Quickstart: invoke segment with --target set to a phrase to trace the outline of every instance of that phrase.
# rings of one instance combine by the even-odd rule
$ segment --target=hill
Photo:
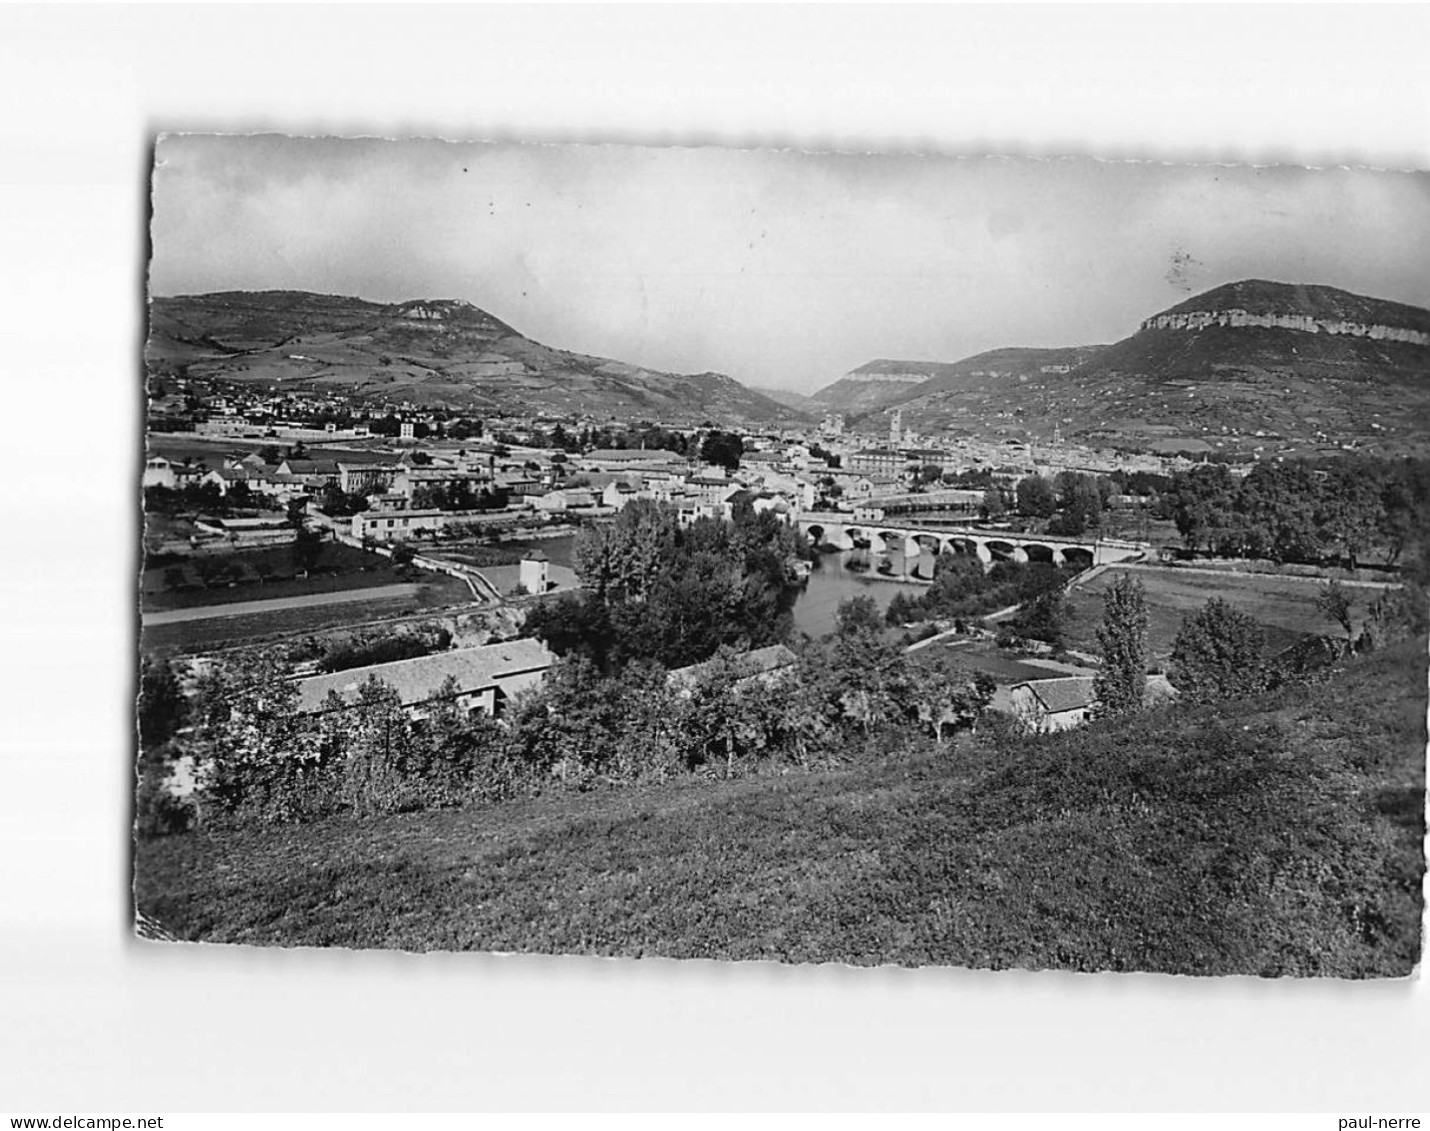
[[[1422,638],[1353,662],[1329,682],[1203,709],[1177,707],[1037,739],[1000,738],[990,726],[948,748],[917,746],[837,770],[552,795],[465,810],[226,832],[216,829],[139,841],[135,855],[137,908],[182,939],[254,944],[455,949],[763,960],[1271,975],[1405,976],[1419,959],[1424,826],[1426,641]]]
[[[821,410],[821,406],[813,403],[811,396],[786,389],[755,386],[748,386],[752,391],[768,398],[788,408],[794,409],[805,414],[810,414]]]
[[[1430,311],[1325,287],[1249,280],[1216,288],[1145,319],[1132,336],[1096,351],[1067,372],[1042,371],[975,383],[970,376],[928,382],[900,397],[905,422],[919,428],[982,431],[990,435],[1045,438],[1058,426],[1064,435],[1090,444],[1167,451],[1302,454],[1357,448],[1380,454],[1424,454],[1430,444]]]
[[[947,363],[893,359],[875,359],[852,370],[833,383],[812,394],[811,401],[826,411],[851,412],[868,411],[906,395],[910,387],[919,387],[950,367]]]
[[[703,420],[760,423],[800,419],[801,414],[718,373],[671,374],[607,359],[563,351],[536,342],[484,311],[462,300],[419,300],[383,305],[355,298],[286,291],[217,293],[151,299],[147,360],[152,370],[259,383],[281,383],[288,388],[341,391],[362,401],[400,402],[481,412],[535,413],[698,423]]]

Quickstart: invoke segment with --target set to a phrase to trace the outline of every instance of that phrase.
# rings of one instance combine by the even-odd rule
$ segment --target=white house
[[[146,488],[155,486],[173,489],[176,484],[176,480],[171,461],[160,455],[154,455],[146,459],[142,477],[142,486]]]

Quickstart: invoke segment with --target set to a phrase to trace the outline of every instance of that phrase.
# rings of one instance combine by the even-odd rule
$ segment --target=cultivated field
[[[1319,582],[1309,579],[1261,575],[1234,576],[1168,568],[1112,568],[1070,591],[1068,603],[1071,613],[1068,635],[1069,648],[1097,653],[1096,633],[1103,616],[1103,594],[1120,575],[1130,573],[1146,587],[1149,618],[1149,653],[1162,661],[1168,657],[1183,617],[1198,611],[1213,597],[1221,597],[1239,611],[1250,615],[1265,627],[1267,652],[1283,650],[1307,634],[1330,634],[1340,631],[1314,607]],[[1362,609],[1373,590],[1355,590]]]
[[[883,754],[852,752],[848,769],[573,793],[447,812],[184,834],[139,841],[136,852],[136,905],[181,938],[235,943],[482,950],[764,960],[1162,971],[1202,974],[1405,976],[1419,959],[1423,842],[1425,640],[1420,639],[1356,662],[1332,683],[1202,710],[1174,708],[1039,739],[1017,739],[985,731],[940,750],[929,743]]]
[[[141,651],[147,653],[196,652],[273,640],[284,637],[373,621],[471,601],[471,593],[463,581],[443,575],[421,572],[414,583],[400,583],[385,587],[390,596],[366,596],[358,600],[296,608],[279,603],[268,610],[143,626],[141,634]]]
[[[316,566],[306,577],[299,577],[288,546],[200,556],[154,565],[144,571],[142,578],[142,608],[145,613],[366,589],[412,580],[386,557],[332,542],[324,544]],[[463,592],[468,592],[462,583],[456,582]]]

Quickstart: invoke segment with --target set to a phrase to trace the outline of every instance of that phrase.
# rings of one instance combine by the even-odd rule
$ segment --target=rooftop
[[[461,692],[469,692],[492,686],[502,678],[549,668],[554,658],[542,642],[529,638],[439,653],[433,655],[373,665],[307,678],[299,681],[298,709],[306,714],[323,711],[329,692],[335,692],[348,703],[355,702],[361,685],[374,676],[396,690],[403,706],[415,705],[433,699],[448,677],[454,677]]]

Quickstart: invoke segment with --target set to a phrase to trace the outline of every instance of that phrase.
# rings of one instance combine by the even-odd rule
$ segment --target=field
[[[331,542],[325,543],[316,566],[307,577],[298,578],[288,546],[197,556],[179,562],[150,567],[142,575],[142,609],[147,613],[371,588],[407,580],[387,557]]]
[[[981,734],[947,749],[918,744],[833,771],[571,793],[458,811],[162,837],[137,843],[137,906],[182,939],[258,944],[481,950],[631,956],[1271,975],[1405,976],[1419,959],[1423,841],[1425,640],[1421,639],[1357,662],[1330,684],[1200,711],[1178,707],[1036,740]]]
[[[1267,652],[1283,650],[1307,634],[1326,634],[1340,631],[1316,609],[1314,601],[1319,582],[1307,579],[1257,575],[1232,576],[1166,568],[1126,569],[1113,567],[1084,585],[1075,586],[1069,593],[1070,618],[1068,636],[1069,648],[1096,653],[1096,632],[1103,616],[1103,594],[1121,574],[1130,573],[1146,586],[1149,617],[1149,653],[1157,659],[1166,660],[1183,617],[1201,609],[1212,597],[1221,597],[1238,610],[1253,617],[1265,627]],[[1356,590],[1362,609],[1370,591]]]
[[[269,610],[142,627],[141,650],[146,653],[191,652],[262,642],[280,637],[362,623],[472,601],[471,593],[464,582],[446,575],[419,572],[414,584],[399,583],[388,586],[391,596],[307,607],[280,607]]]
[[[982,641],[975,643],[962,643],[951,645],[940,642],[929,645],[910,654],[914,663],[929,662],[941,655],[946,655],[960,667],[972,672],[982,671],[992,677],[1002,686],[1030,680],[1054,678],[1067,674],[1059,669],[1037,665],[1035,661],[1027,662],[989,642]]]

